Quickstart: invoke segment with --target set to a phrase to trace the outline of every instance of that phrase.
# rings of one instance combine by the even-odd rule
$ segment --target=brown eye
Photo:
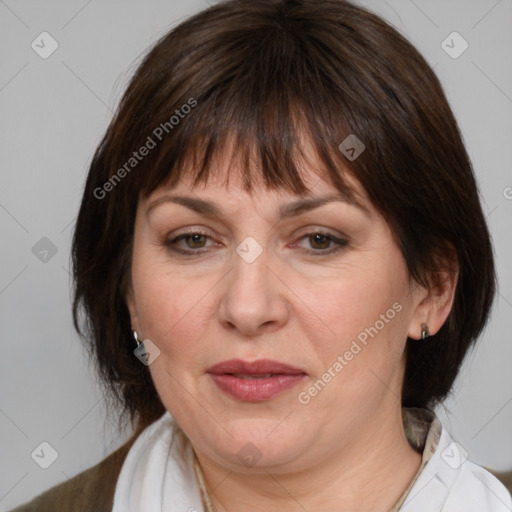
[[[331,254],[339,251],[348,245],[348,240],[337,238],[330,234],[319,232],[312,232],[303,236],[300,240],[307,239],[309,246],[313,248],[313,250],[306,250],[307,254],[319,256]],[[334,247],[330,246],[334,243]]]
[[[313,247],[317,249],[327,249],[331,241],[332,241],[328,236],[317,233],[318,234],[308,235],[308,238]]]
[[[207,248],[206,241],[211,238],[208,234],[194,231],[195,232],[184,233],[172,239],[165,242],[165,246],[174,252],[186,255],[199,255],[206,251],[198,250]],[[185,245],[182,244],[183,240]]]
[[[190,235],[185,235],[181,237],[181,239],[186,240],[190,240],[192,244],[186,244],[191,248],[202,248],[205,241],[205,235],[199,234],[192,234]]]

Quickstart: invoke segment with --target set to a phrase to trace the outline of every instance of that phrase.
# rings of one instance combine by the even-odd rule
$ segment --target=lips
[[[231,397],[244,401],[260,401],[267,400],[290,389],[299,383],[307,375],[304,371],[298,368],[276,361],[266,359],[249,362],[238,359],[234,359],[219,363],[209,368],[207,372],[219,389]]]
[[[272,374],[301,374],[306,373],[302,370],[280,362],[266,359],[257,360],[251,362],[238,359],[231,359],[233,360],[224,361],[213,366],[207,370],[208,373],[220,375],[225,374],[261,375]]]

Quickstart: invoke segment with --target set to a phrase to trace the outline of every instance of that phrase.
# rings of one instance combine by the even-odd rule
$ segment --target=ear
[[[459,274],[457,263],[451,270],[447,269],[442,271],[435,272],[430,275],[428,288],[417,284],[416,293],[418,297],[418,301],[409,326],[408,337],[414,339],[421,339],[423,323],[427,324],[430,336],[436,334],[445,322],[452,308]]]
[[[131,284],[128,284],[126,287],[125,298],[126,304],[129,311],[131,323],[131,329],[140,333],[139,323],[138,318],[136,305],[133,288]]]

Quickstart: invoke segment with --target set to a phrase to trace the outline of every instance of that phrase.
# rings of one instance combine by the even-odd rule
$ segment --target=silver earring
[[[422,331],[421,334],[421,339],[424,340],[430,336],[430,335],[427,323],[422,323],[421,326]]]
[[[136,331],[133,331],[134,338],[137,344],[137,349],[140,345],[142,343],[138,340],[138,336]]]

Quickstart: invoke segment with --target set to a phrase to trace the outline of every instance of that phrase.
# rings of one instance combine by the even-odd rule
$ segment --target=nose
[[[287,298],[288,289],[278,275],[278,270],[271,269],[272,263],[265,250],[252,262],[247,261],[236,253],[232,269],[225,278],[219,310],[220,320],[224,327],[230,330],[235,330],[247,337],[254,337],[261,333],[273,332],[286,324],[289,318],[291,308]]]

